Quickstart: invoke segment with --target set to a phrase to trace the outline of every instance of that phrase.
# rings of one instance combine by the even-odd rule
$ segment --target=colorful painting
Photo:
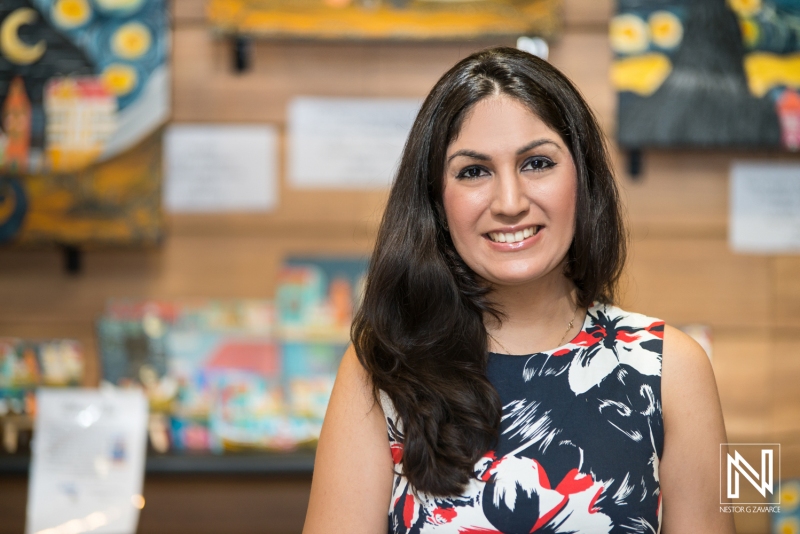
[[[790,479],[781,481],[780,512],[772,514],[772,534],[800,534],[800,479]]]
[[[87,242],[148,243],[160,238],[161,127],[169,115],[168,39],[167,7],[164,0],[6,0],[0,4],[0,241],[79,243]]]
[[[346,349],[354,310],[358,305],[368,262],[360,258],[288,258],[280,272],[275,300],[229,300],[161,301],[111,300],[97,325],[104,380],[118,386],[143,388],[148,398],[153,418],[164,430],[149,434],[155,450],[198,450],[219,452],[247,449],[286,450],[317,441],[340,361]]]
[[[554,36],[560,25],[559,12],[560,0],[210,0],[207,6],[208,19],[213,26],[220,33],[261,37],[328,39],[394,39],[415,40],[438,39],[466,39],[484,37],[516,37],[522,35]]]
[[[612,82],[619,94],[617,139],[623,147],[633,149],[648,147],[767,148],[800,151],[800,3],[796,0],[618,0],[618,12],[610,23],[610,42],[615,55],[611,71]]]
[[[84,379],[85,360],[83,348],[77,341],[65,339],[44,340],[40,341],[11,338],[0,338],[0,418],[8,414],[35,416],[35,389],[40,386],[54,387],[81,386]]]

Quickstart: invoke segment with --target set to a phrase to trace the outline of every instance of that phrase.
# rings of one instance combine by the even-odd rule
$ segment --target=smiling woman
[[[465,120],[458,137],[449,145],[444,176],[443,204],[452,240],[461,257],[479,277],[496,286],[516,282],[523,283],[548,275],[564,279],[562,270],[555,269],[566,257],[574,230],[577,183],[576,169],[568,148],[557,133],[553,131],[526,106],[514,98],[502,94],[485,98],[475,105]]]
[[[718,452],[725,435],[713,375],[702,348],[661,321],[614,307],[616,284],[625,259],[625,238],[617,192],[601,133],[589,108],[569,80],[546,62],[514,49],[496,47],[463,59],[439,80],[425,101],[410,133],[377,239],[362,304],[352,328],[353,345],[344,356],[320,438],[305,533],[490,533],[733,532],[732,518],[718,512]]]

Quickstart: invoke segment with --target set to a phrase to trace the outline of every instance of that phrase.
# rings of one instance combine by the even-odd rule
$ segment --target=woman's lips
[[[511,232],[491,232],[484,234],[484,236],[492,248],[499,251],[515,251],[530,247],[541,238],[541,230],[545,227],[541,225],[533,225]]]
[[[489,232],[485,234],[492,242],[499,243],[514,243],[522,241],[537,234],[542,227],[539,225],[535,225],[527,227],[511,232],[504,232],[500,231],[496,232]]]

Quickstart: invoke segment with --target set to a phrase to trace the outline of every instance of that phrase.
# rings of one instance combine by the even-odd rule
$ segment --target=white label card
[[[142,490],[146,450],[147,400],[141,391],[133,390],[56,389],[41,388],[37,392],[37,404],[27,509],[26,534],[78,534],[86,532],[98,533],[135,534],[140,510],[144,505]]]
[[[408,135],[422,101],[415,99],[347,98],[322,98],[300,97],[290,101],[288,112],[289,151],[288,155],[289,183],[296,188],[359,189],[376,189],[389,187],[396,171]]]
[[[800,163],[762,162],[735,162],[732,167],[729,235],[731,248],[736,252],[764,254],[800,253]]]
[[[167,210],[173,212],[239,212],[268,211],[277,206],[278,199],[277,160],[277,130],[269,125],[243,125],[177,124],[167,130],[164,141],[164,166],[165,172],[164,203]]]

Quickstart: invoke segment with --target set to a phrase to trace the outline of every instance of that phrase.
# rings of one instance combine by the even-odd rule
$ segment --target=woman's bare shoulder
[[[664,421],[664,447],[659,469],[660,483],[663,497],[664,533],[697,532],[734,533],[733,516],[719,512],[719,447],[727,441],[722,412],[711,362],[702,347],[688,335],[673,327],[665,326],[662,360],[662,405]]]
[[[674,327],[665,324],[662,360],[662,391],[669,393],[680,393],[681,397],[691,397],[699,395],[706,397],[710,396],[716,399],[717,395],[716,384],[711,363],[704,349],[690,336]]]
[[[347,349],[340,365],[323,426],[317,450],[310,500],[303,534],[328,533],[369,533],[386,532],[393,468],[385,419],[380,404],[374,400],[371,383],[368,374],[357,358],[355,350],[352,346]]]

